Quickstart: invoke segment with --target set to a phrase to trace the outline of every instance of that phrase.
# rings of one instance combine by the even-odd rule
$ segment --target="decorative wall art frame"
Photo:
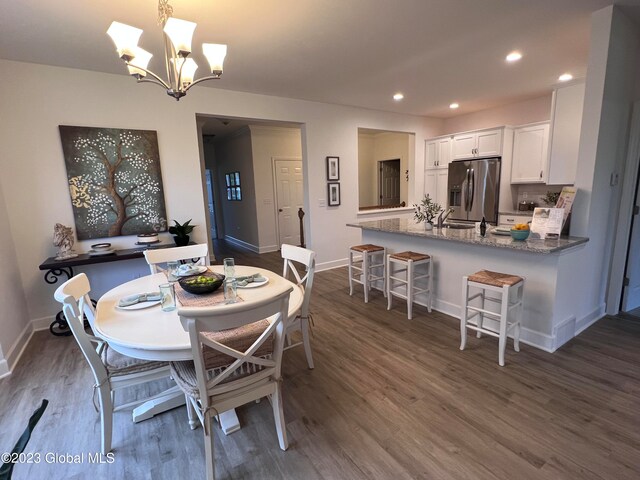
[[[242,200],[242,197],[240,181],[240,172],[233,172],[225,174],[225,178],[227,195],[227,200],[232,201],[238,201]]]
[[[341,202],[340,199],[340,182],[328,182],[328,206],[339,206]]]
[[[326,156],[327,168],[327,181],[336,181],[340,179],[339,168],[339,157]]]
[[[68,126],[59,126],[68,179],[68,184],[74,215],[77,236],[80,240],[167,231],[166,213],[156,131]]]

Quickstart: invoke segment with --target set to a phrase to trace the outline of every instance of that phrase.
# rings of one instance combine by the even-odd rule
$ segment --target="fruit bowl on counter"
[[[516,224],[510,231],[512,239],[518,241],[524,241],[529,237],[530,233],[529,224]]]

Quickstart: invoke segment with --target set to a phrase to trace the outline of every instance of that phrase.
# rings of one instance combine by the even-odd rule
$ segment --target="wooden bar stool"
[[[369,244],[364,244],[350,247],[349,254],[349,262],[348,266],[350,295],[353,295],[353,282],[362,284],[364,288],[364,293],[365,303],[368,303],[368,294],[371,289],[372,282],[382,280],[382,291],[386,297],[386,290],[385,257],[386,251],[385,247]],[[376,269],[381,270],[381,274],[377,274]],[[361,256],[360,260],[355,257]]]
[[[462,312],[460,321],[461,339],[460,349],[464,350],[466,343],[466,329],[476,330],[478,339],[484,333],[499,338],[499,365],[504,367],[504,358],[508,331],[513,330],[514,350],[518,353],[521,322],[524,279],[518,276],[482,270],[471,275],[463,277]],[[499,321],[499,332],[484,327],[483,322],[485,314]],[[486,300],[499,304],[500,308],[499,313],[484,309]],[[479,307],[471,306],[470,302],[479,297],[482,303]],[[501,294],[497,298],[486,296],[486,291],[492,291]],[[480,292],[470,296],[470,287],[478,288]],[[470,324],[469,320],[477,316],[476,325]],[[515,314],[509,313],[516,308]]]
[[[407,305],[408,319],[412,319],[412,305],[416,294],[423,293],[428,293],[428,300],[427,304],[428,312],[431,312],[432,299],[433,265],[430,255],[408,251],[398,253],[388,254],[386,258],[387,280],[387,288],[388,310],[391,310],[392,298],[394,296],[407,300]],[[426,288],[416,287],[416,280],[427,278]],[[421,265],[426,265],[426,270],[421,274],[417,274],[416,268]],[[394,276],[395,274],[406,272],[405,278]],[[395,264],[402,267],[396,270],[394,268]]]

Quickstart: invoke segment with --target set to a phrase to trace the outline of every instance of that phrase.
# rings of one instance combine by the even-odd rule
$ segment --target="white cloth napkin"
[[[149,301],[157,301],[162,299],[160,292],[149,292],[147,293],[143,293],[131,295],[123,298],[119,300],[118,305],[120,307],[125,307],[144,302]]]

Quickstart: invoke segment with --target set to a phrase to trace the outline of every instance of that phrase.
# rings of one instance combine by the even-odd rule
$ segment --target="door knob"
[[[283,212],[283,209],[281,208],[278,209],[279,212]]]

